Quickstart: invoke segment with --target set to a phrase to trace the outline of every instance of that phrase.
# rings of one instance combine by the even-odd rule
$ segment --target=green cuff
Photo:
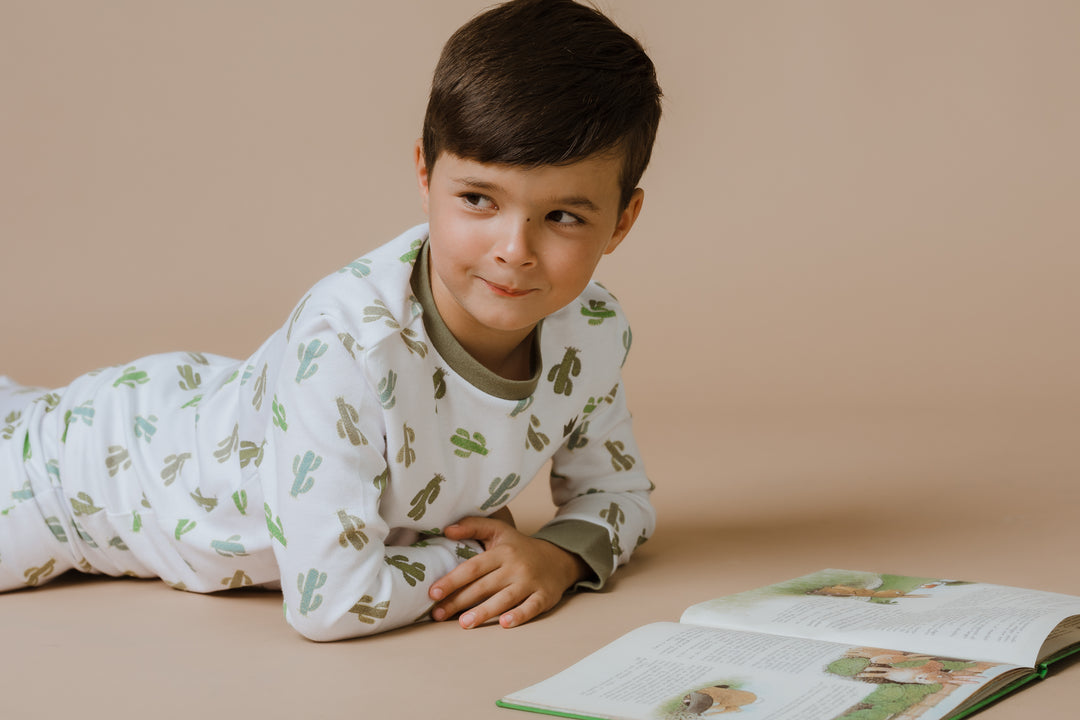
[[[534,533],[532,537],[547,541],[568,552],[581,558],[592,569],[593,576],[575,584],[572,589],[601,589],[614,570],[614,560],[610,536],[604,527],[584,520],[556,520]]]

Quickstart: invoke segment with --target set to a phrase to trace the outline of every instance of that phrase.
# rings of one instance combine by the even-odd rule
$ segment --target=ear
[[[642,188],[636,188],[633,192],[630,200],[619,216],[614,232],[605,249],[603,254],[610,254],[615,250],[630,231],[640,213],[644,199],[644,192]]]
[[[414,146],[414,162],[417,178],[418,185],[422,200],[422,207],[425,214],[428,213],[429,183],[429,171],[423,153],[422,140],[418,139]]]

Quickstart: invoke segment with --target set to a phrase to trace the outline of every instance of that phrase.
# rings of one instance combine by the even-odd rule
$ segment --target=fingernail
[[[470,628],[474,626],[475,617],[473,613],[467,613],[462,615],[460,621],[462,626],[466,628]]]
[[[430,595],[432,599],[436,600],[440,600],[444,597],[444,593],[442,589],[437,587],[433,587],[430,591]]]
[[[432,611],[432,616],[434,620],[439,621],[443,620],[446,616],[446,611],[441,608],[437,608]]]
[[[515,625],[514,616],[511,614],[506,614],[501,617],[501,623],[504,628],[510,628]]]

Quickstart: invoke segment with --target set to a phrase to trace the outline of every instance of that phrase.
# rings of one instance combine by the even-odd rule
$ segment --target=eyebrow
[[[600,207],[586,196],[577,195],[562,197],[554,197],[550,199],[551,203],[558,206],[572,207],[595,213],[600,213]],[[496,183],[469,176],[451,178],[454,183],[486,192],[505,192],[504,188]]]

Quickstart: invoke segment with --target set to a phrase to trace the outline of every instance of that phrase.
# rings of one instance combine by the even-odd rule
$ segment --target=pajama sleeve
[[[653,486],[645,473],[631,427],[632,423],[619,376],[615,373],[615,384],[606,395],[590,397],[576,426],[553,458],[551,477],[552,498],[558,509],[555,518],[534,535],[580,556],[593,571],[593,576],[576,586],[599,590],[618,566],[628,561],[632,552],[650,537],[655,527],[655,512],[649,500]],[[623,335],[628,350],[629,329],[621,315],[618,335]]]
[[[291,327],[275,391],[272,467],[275,488],[267,491],[265,512],[280,573],[287,621],[309,640],[326,641],[379,632],[425,619],[432,603],[427,596],[429,585],[475,552],[480,546],[433,536],[411,546],[387,546],[390,529],[379,513],[380,497],[389,480],[380,402],[365,377],[362,355],[341,323],[327,315],[315,315]]]

